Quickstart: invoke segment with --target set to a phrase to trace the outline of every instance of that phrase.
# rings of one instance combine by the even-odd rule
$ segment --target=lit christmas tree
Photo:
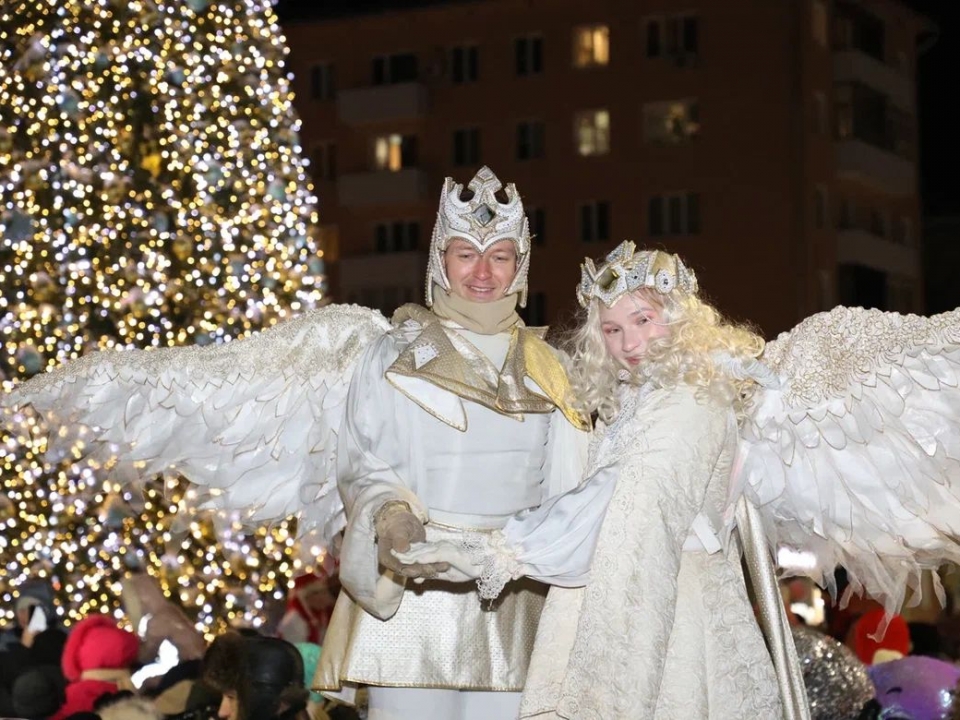
[[[313,241],[316,202],[304,170],[289,82],[283,66],[286,49],[274,14],[267,0],[25,0],[4,3],[0,15],[0,375],[5,391],[16,382],[93,350],[216,343],[249,334],[324,302],[323,255]],[[154,483],[144,494],[130,495],[106,467],[68,462],[46,464],[40,422],[33,415],[23,427],[0,429],[0,469],[4,490],[0,498],[0,609],[9,621],[14,589],[31,574],[54,578],[68,622],[97,611],[117,611],[119,582],[131,568],[151,571],[211,631],[232,620],[257,621],[264,603],[280,596],[297,565],[291,522],[245,534],[236,523],[215,531],[209,521],[180,516],[181,533],[173,532],[182,487]]]

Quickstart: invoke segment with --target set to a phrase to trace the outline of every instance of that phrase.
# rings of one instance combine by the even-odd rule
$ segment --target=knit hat
[[[59,668],[51,665],[43,665],[27,670],[14,681],[12,688],[12,704],[16,714],[25,717],[46,717],[54,714],[64,702],[65,680]]]
[[[882,637],[878,640],[871,636],[876,634],[885,617],[885,610],[878,608],[865,613],[854,623],[851,633],[852,648],[863,663],[869,665],[901,658],[910,653],[910,637],[908,625],[902,616],[894,615]]]
[[[96,669],[118,669],[130,667],[136,661],[139,643],[137,636],[130,632],[117,627],[113,619],[106,615],[95,615],[86,618],[75,625],[68,637],[62,656],[62,667],[64,675],[71,682],[78,681],[84,671]]]

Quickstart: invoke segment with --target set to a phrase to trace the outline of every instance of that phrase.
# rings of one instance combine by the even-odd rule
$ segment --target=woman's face
[[[609,353],[620,365],[629,370],[635,369],[640,363],[650,342],[667,334],[668,328],[662,324],[662,307],[650,302],[639,294],[632,293],[623,295],[610,309],[600,303],[599,314],[604,342]]]
[[[228,691],[223,693],[220,707],[218,713],[219,720],[239,720],[239,706],[237,693],[234,691]]]

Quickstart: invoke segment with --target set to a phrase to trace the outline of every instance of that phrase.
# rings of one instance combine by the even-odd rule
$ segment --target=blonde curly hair
[[[713,397],[732,405],[739,421],[755,386],[754,380],[734,377],[719,358],[744,361],[758,358],[764,349],[764,340],[747,327],[730,323],[712,306],[697,297],[676,289],[666,294],[647,288],[641,288],[628,295],[647,302],[660,311],[661,321],[669,328],[665,336],[651,341],[639,366],[623,381],[624,368],[607,352],[600,320],[600,302],[594,298],[579,314],[577,325],[569,334],[565,344],[571,356],[571,383],[578,409],[587,414],[596,413],[607,425],[617,417],[620,407],[620,386],[624,382],[640,385],[649,382],[660,388],[671,388],[683,383],[699,388]]]

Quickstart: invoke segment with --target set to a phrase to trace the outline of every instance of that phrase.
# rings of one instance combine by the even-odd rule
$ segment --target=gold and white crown
[[[675,290],[688,294],[697,294],[698,285],[695,273],[686,267],[679,257],[670,253],[654,250],[637,251],[633,241],[624,241],[608,254],[600,267],[596,267],[592,259],[587,258],[582,265],[582,278],[577,290],[577,297],[582,307],[587,307],[593,297],[610,307],[623,295],[641,288],[652,288],[662,294],[667,294]]]
[[[451,241],[457,237],[465,240],[482,253],[498,241],[509,240],[514,242],[517,254],[517,273],[506,294],[520,293],[519,306],[525,306],[527,297],[527,281],[531,244],[528,224],[518,192],[512,182],[504,190],[508,202],[501,203],[494,195],[504,187],[489,167],[483,166],[466,187],[473,194],[463,200],[463,186],[450,178],[446,178],[441,193],[439,209],[432,236],[427,272],[425,294],[426,306],[432,306],[434,283],[449,292],[450,286],[444,264],[443,255]]]

